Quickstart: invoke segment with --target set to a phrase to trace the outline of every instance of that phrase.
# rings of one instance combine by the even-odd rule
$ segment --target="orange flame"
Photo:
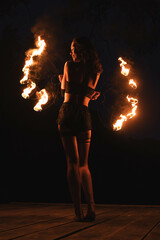
[[[28,87],[23,90],[22,97],[27,98],[29,98],[30,93],[36,88],[36,83],[34,82],[30,79],[29,78],[30,67],[34,64],[35,64],[34,60],[34,56],[38,56],[41,55],[45,48],[46,44],[44,40],[41,40],[41,38],[39,35],[38,38],[36,42],[37,49],[30,49],[27,53],[27,58],[25,62],[25,64],[22,70],[24,72],[24,76],[23,77],[20,81],[21,84],[25,84],[28,83]],[[48,101],[49,97],[47,92],[46,89],[42,89],[42,90],[36,93],[37,96],[39,100],[37,104],[34,106],[34,110],[37,111],[41,111],[42,109],[42,105],[46,104]]]
[[[26,99],[29,98],[29,94],[36,88],[36,84],[32,81],[30,81],[30,83],[28,87],[23,90],[22,97]]]
[[[130,101],[132,108],[132,112],[127,114],[127,116],[129,119],[133,118],[136,114],[136,112],[138,100],[128,96],[126,97],[127,99],[129,103]]]
[[[36,56],[41,55],[41,53],[42,53],[44,49],[46,44],[44,40],[43,39],[42,41],[40,36],[38,36],[38,40],[36,42],[36,47],[37,45],[38,49],[30,49],[27,53],[27,61],[26,59],[25,64],[22,70],[24,72],[24,76],[23,77],[20,81],[21,84],[25,84],[28,83],[29,79],[28,79],[30,68],[30,66],[34,64],[34,62],[33,57]]]
[[[38,40],[36,42],[36,47],[37,45],[38,49],[30,49],[27,53],[27,58],[25,62],[25,64],[22,70],[24,72],[24,76],[23,77],[20,81],[21,84],[24,84],[29,83],[29,86],[23,90],[22,97],[26,99],[29,98],[29,94],[36,88],[36,83],[34,82],[30,79],[29,80],[30,65],[31,67],[35,63],[33,59],[34,56],[38,56],[41,55],[44,49],[46,44],[44,40],[43,39],[42,41],[40,36],[38,36]]]
[[[129,82],[129,84],[131,87],[136,89],[137,87],[137,85],[133,79],[130,79]]]
[[[125,75],[123,76],[128,76],[128,75],[130,71],[130,69],[125,67],[126,64],[127,66],[127,62],[126,62],[120,57],[119,56],[118,60],[121,61],[120,67],[123,68],[121,70],[121,74]]]
[[[48,98],[49,98],[47,93],[45,89],[42,89],[42,90],[36,93],[39,99],[38,103],[34,106],[34,110],[37,111],[41,111],[42,109],[42,105],[44,105],[48,102]]]
[[[137,107],[138,101],[138,100],[132,97],[130,97],[127,95],[126,100],[127,98],[128,102],[130,102],[132,107],[132,111],[126,115],[122,115],[122,113],[119,118],[113,125],[113,130],[117,131],[120,130],[121,130],[123,123],[129,119],[133,118],[136,114]],[[123,65],[125,65],[128,63],[126,62],[120,57],[121,58],[117,59],[121,61],[120,67],[122,68],[121,73],[122,74],[125,76],[128,76],[129,74],[130,69],[127,68]],[[129,80],[129,84],[132,88],[136,89],[137,87],[137,86],[136,82],[132,79]]]
[[[116,131],[120,130],[122,127],[123,122],[126,121],[127,121],[127,117],[126,116],[121,114],[120,117],[121,118],[117,120],[115,124],[113,124],[113,129]]]

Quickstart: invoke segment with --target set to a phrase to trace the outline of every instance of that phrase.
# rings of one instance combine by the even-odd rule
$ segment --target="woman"
[[[74,38],[71,45],[71,54],[73,61],[67,61],[64,66],[64,74],[58,76],[61,83],[61,92],[64,97],[64,101],[60,109],[58,117],[58,128],[60,132],[62,142],[66,156],[67,162],[67,178],[69,187],[75,210],[75,221],[91,221],[95,219],[95,206],[93,193],[92,180],[89,168],[88,167],[88,159],[91,137],[91,118],[88,106],[90,100],[96,100],[100,94],[100,93],[94,90],[98,82],[102,69],[97,53],[95,49],[88,38],[84,37],[77,38]],[[87,204],[87,213],[84,218],[81,203],[81,186],[82,184]]]

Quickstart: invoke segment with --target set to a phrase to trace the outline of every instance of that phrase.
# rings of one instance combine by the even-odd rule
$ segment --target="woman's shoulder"
[[[73,65],[74,62],[70,60],[66,61],[64,65],[65,67],[69,67]]]
[[[71,67],[75,67],[80,66],[83,64],[80,62],[75,62],[71,60],[69,60],[65,62],[65,66]]]
[[[64,71],[68,71],[66,72],[70,71],[72,63],[71,61],[66,61],[64,65]]]
[[[80,70],[80,64],[73,61],[66,61],[65,64],[65,69],[68,71],[74,72],[78,70]]]

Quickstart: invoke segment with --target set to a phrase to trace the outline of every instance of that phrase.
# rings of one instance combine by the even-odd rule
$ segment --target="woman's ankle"
[[[76,208],[75,209],[75,215],[78,217],[83,217],[83,211],[81,207],[79,208],[80,207]]]
[[[95,202],[93,201],[91,202],[89,202],[88,205],[87,212],[90,213],[95,212]]]

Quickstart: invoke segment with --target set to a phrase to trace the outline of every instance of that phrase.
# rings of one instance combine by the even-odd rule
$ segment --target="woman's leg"
[[[87,216],[94,216],[95,214],[95,206],[93,192],[92,179],[90,171],[88,167],[88,158],[90,145],[91,137],[91,130],[84,132],[79,134],[77,138],[79,155],[79,161],[80,171],[81,181],[85,196],[88,206],[87,212]]]
[[[83,219],[83,215],[81,207],[81,184],[80,180],[79,163],[79,156],[78,151],[77,140],[75,136],[63,136],[61,138],[66,156],[67,162],[67,177],[69,188],[74,206],[75,210],[76,217],[80,220],[82,217]]]

